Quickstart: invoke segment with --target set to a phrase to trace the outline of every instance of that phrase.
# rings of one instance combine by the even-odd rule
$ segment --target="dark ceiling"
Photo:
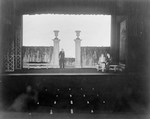
[[[15,13],[24,14],[44,14],[48,13],[63,14],[104,14],[117,15],[121,15],[132,14],[132,13],[144,11],[143,9],[148,9],[146,8],[150,7],[149,0],[2,0],[3,6],[5,6],[4,9],[8,8],[13,6],[13,9],[17,12]]]

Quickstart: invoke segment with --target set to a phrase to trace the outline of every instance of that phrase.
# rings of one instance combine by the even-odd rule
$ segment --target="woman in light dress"
[[[103,53],[102,53],[100,57],[99,58],[98,64],[96,68],[98,70],[96,71],[102,70],[103,73],[105,70],[106,63],[106,59]]]

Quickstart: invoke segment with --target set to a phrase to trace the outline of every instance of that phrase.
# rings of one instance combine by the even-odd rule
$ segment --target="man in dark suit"
[[[62,49],[59,54],[59,62],[60,68],[65,68],[65,53],[63,49]]]

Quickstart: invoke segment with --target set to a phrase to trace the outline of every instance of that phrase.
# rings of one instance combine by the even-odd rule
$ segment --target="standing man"
[[[60,68],[64,68],[65,66],[65,53],[63,49],[62,49],[59,54],[59,60]]]

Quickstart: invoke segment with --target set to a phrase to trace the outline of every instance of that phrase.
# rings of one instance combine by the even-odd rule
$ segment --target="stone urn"
[[[78,30],[74,32],[76,32],[77,40],[79,38],[80,34],[81,31]]]
[[[56,37],[57,39],[59,31],[58,30],[54,30],[55,39]]]

